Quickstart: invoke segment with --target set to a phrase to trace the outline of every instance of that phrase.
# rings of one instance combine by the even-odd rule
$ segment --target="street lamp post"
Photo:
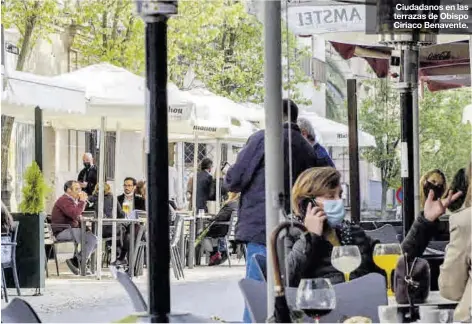
[[[150,323],[168,323],[170,310],[170,288],[169,267],[170,263],[168,186],[168,130],[167,113],[168,109],[167,94],[167,23],[169,16],[177,13],[177,1],[136,0],[137,12],[144,20],[146,24],[145,38],[146,42],[146,136],[147,141],[145,149],[147,156],[147,174],[148,190],[147,201],[148,223],[148,243],[149,317]]]

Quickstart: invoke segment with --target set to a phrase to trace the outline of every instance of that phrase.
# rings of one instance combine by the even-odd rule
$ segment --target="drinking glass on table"
[[[326,315],[336,307],[336,298],[334,289],[329,279],[319,278],[313,279],[303,279],[301,280],[297,290],[296,301],[296,307],[304,312],[308,316],[314,318],[315,322],[319,323],[320,316]]]
[[[401,245],[397,243],[393,243],[389,244],[376,244],[373,253],[373,258],[374,262],[377,266],[385,271],[387,276],[387,292],[389,296],[394,296],[393,292],[391,288],[391,276],[392,272],[395,268],[400,257],[402,253]]]
[[[126,214],[127,217],[130,213],[130,204],[126,201],[124,201],[123,204],[122,208],[124,213]]]
[[[331,256],[331,262],[333,267],[344,274],[345,282],[348,282],[351,271],[352,272],[360,266],[361,262],[361,255],[358,246],[354,245],[347,245],[343,246],[334,246]]]

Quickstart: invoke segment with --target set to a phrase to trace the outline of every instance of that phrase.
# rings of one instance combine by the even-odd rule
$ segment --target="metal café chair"
[[[2,248],[2,258],[1,269],[3,292],[5,297],[5,301],[8,302],[8,295],[6,283],[5,273],[4,269],[11,269],[15,286],[17,291],[17,295],[21,297],[21,293],[18,276],[18,272],[16,262],[16,252],[19,222],[13,222],[12,230],[10,234],[10,242],[1,242]]]
[[[30,304],[24,300],[19,298],[16,298],[11,301],[11,303],[1,311],[1,323],[42,323],[39,317]]]

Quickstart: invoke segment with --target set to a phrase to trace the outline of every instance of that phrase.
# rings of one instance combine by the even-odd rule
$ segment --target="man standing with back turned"
[[[302,136],[308,141],[313,148],[317,159],[321,165],[317,165],[320,166],[331,167],[335,168],[335,165],[325,148],[320,144],[316,140],[316,136],[312,125],[307,118],[298,118],[298,125],[301,131]]]
[[[225,178],[225,186],[229,191],[241,193],[235,237],[237,241],[246,243],[246,278],[260,280],[259,276],[252,270],[253,254],[266,254],[266,235],[265,220],[266,216],[265,207],[265,192],[264,131],[260,130],[251,136],[245,146],[238,154],[236,163],[228,171]],[[285,198],[284,205],[286,213],[290,213],[290,192],[293,185],[290,181],[289,173],[292,172],[294,182],[301,173],[307,169],[318,165],[313,149],[301,134],[300,129],[296,123],[298,116],[298,107],[292,100],[284,99],[282,106],[283,111],[284,171],[284,184]],[[292,142],[292,168],[290,171],[289,160],[289,132],[291,132]],[[244,323],[250,322],[249,313],[245,309]],[[291,123],[289,125],[289,110]]]

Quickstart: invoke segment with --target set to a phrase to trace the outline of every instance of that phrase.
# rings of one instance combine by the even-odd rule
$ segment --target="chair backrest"
[[[378,323],[378,306],[383,305],[387,305],[388,301],[385,288],[385,278],[381,275],[376,273],[372,273],[365,276],[358,278],[346,283],[341,283],[334,286],[336,297],[336,308],[330,313],[320,318],[320,322],[329,323],[333,323],[342,322],[345,317],[362,316],[370,318],[373,323]],[[252,318],[253,322],[262,323],[266,321],[267,317],[267,285],[265,282],[248,279],[242,279],[239,284]],[[286,296],[288,305],[295,310],[297,288],[286,287]],[[304,322],[311,322],[309,319],[305,318]],[[358,297],[362,294],[362,298]]]
[[[231,220],[231,224],[228,231],[228,238],[230,241],[234,241],[235,239],[235,230],[238,219],[238,215],[236,210],[232,213]]]
[[[10,302],[8,306],[1,310],[1,323],[41,323],[41,321],[36,313],[29,303],[24,300],[19,298],[15,298]]]
[[[397,236],[397,233],[395,229],[392,225],[388,224],[374,230],[369,231],[365,231],[367,235],[371,237],[372,239],[380,241],[380,243],[386,243],[384,244],[393,243],[399,243]]]
[[[51,225],[46,222],[44,224],[44,241],[45,245],[50,245],[54,244],[55,239],[53,233]]]
[[[136,312],[147,312],[147,304],[138,288],[128,275],[128,274],[120,271],[116,271],[115,273],[118,281],[126,291],[131,301]]]
[[[82,216],[86,218],[90,217],[91,218],[95,218],[97,217],[97,213],[94,211],[84,211],[82,214]]]
[[[184,225],[184,219],[182,215],[177,214],[175,219],[174,232],[171,241],[171,246],[176,246],[180,240],[181,235],[182,233],[182,229]]]
[[[14,221],[13,224],[11,234],[11,242],[13,243],[17,243],[18,233],[18,231],[20,223],[19,221]]]

